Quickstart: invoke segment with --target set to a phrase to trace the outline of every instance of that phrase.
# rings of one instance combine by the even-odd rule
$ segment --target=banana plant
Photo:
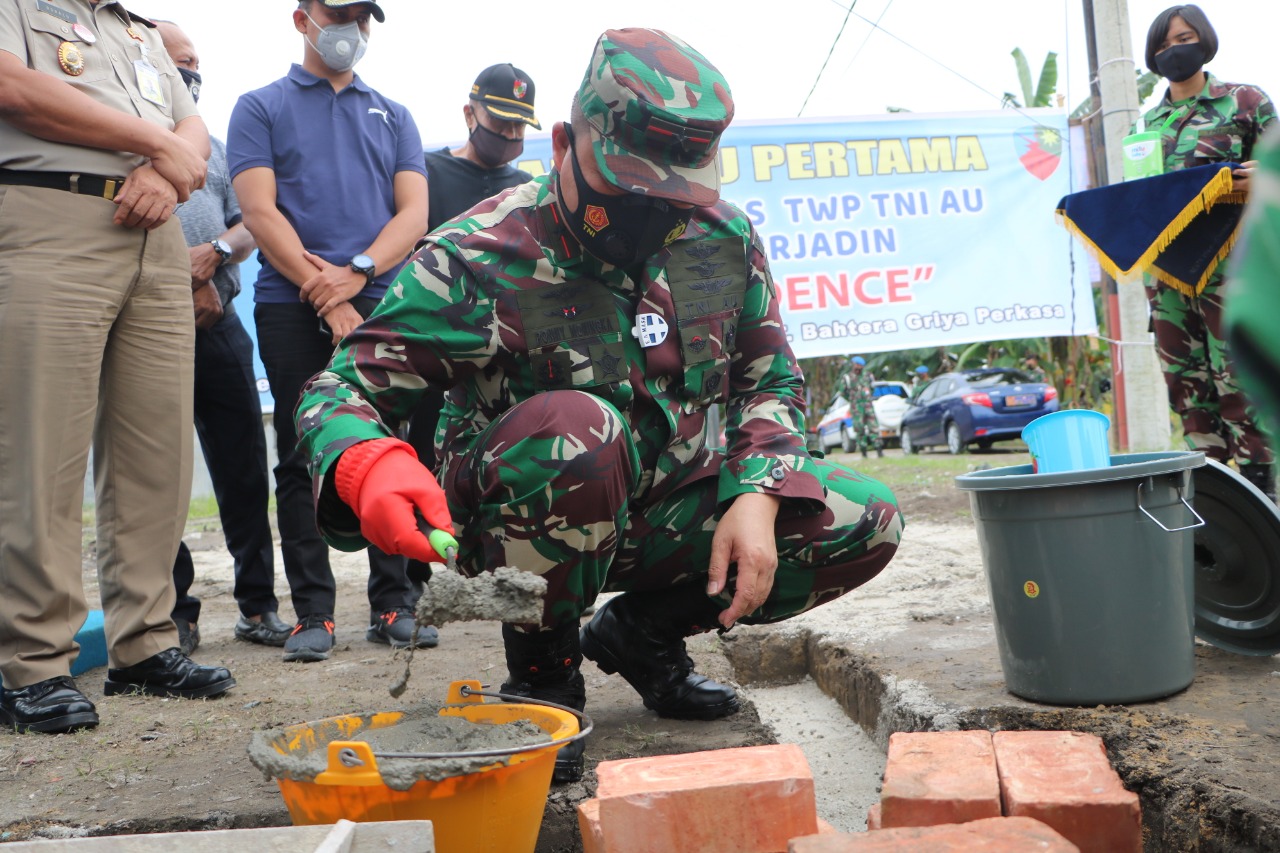
[[[1015,48],[1011,53],[1016,66],[1023,99],[1021,103],[1013,93],[1005,92],[1002,99],[1002,106],[1015,108],[1030,107],[1047,107],[1054,106],[1058,76],[1056,53],[1051,51],[1046,56],[1037,82],[1033,90],[1030,68],[1027,60],[1020,48]]]

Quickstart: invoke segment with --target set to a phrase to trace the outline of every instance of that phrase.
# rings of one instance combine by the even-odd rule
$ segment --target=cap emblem
[[[513,84],[513,95],[518,99],[523,99],[527,92],[527,83],[521,79],[516,79]]]

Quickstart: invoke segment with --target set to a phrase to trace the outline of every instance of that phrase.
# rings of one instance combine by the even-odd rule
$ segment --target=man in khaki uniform
[[[0,0],[0,388],[0,632],[0,723],[25,731],[60,732],[97,725],[97,712],[68,676],[77,648],[73,637],[88,612],[81,580],[81,502],[87,454],[92,441],[96,488],[98,569],[110,662],[104,693],[137,692],[194,698],[221,694],[235,684],[226,668],[198,666],[181,654],[170,614],[174,601],[171,570],[187,511],[191,477],[193,328],[188,251],[173,209],[204,181],[210,139],[154,27],[113,0]]]

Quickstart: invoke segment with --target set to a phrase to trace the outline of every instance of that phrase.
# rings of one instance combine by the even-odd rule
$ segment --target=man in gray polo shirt
[[[277,617],[279,605],[274,593],[273,545],[268,513],[269,484],[262,414],[252,366],[253,344],[234,309],[233,299],[240,291],[239,265],[254,248],[254,240],[242,223],[240,208],[230,182],[223,141],[213,138],[205,188],[195,192],[177,211],[189,249],[195,328],[194,419],[217,501],[226,544],[234,560],[234,594],[242,614],[234,630],[239,639],[282,647],[293,627]],[[200,600],[189,593],[195,571],[188,547],[182,542],[174,566],[176,601],[172,613],[184,653],[191,654],[199,644]],[[200,87],[199,56],[190,38],[173,22],[156,22],[166,50],[197,101]]]

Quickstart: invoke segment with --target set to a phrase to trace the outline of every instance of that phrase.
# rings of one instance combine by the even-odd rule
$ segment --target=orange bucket
[[[437,781],[421,780],[404,792],[387,787],[378,769],[375,755],[366,741],[329,740],[327,769],[308,782],[276,778],[294,825],[332,824],[341,819],[353,821],[431,820],[437,852],[448,853],[478,852],[519,853],[534,851],[550,787],[556,753],[563,743],[536,746],[475,771]],[[469,691],[481,690],[479,681],[460,681],[450,684],[446,707],[440,709],[440,716],[458,716],[480,724],[500,724],[523,720],[542,728],[554,743],[578,734],[579,722],[572,713],[534,704],[489,702]],[[364,728],[374,729],[397,724],[403,713],[386,713],[335,717],[285,728],[270,744],[283,755],[317,750],[317,733],[331,737],[335,728],[347,737]]]

